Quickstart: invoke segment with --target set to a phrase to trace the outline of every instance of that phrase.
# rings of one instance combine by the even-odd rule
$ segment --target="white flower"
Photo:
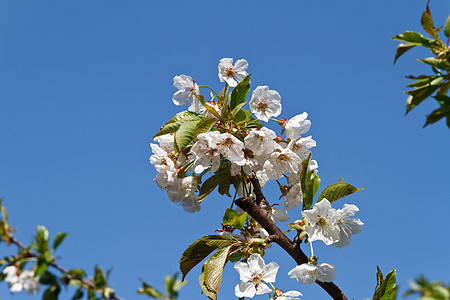
[[[301,160],[305,160],[309,155],[311,151],[309,151],[309,149],[316,146],[316,141],[311,138],[311,136],[310,136],[303,138],[299,138],[296,140],[291,140],[289,143],[287,147],[291,149],[292,151],[298,155]]]
[[[154,138],[155,141],[158,142],[161,148],[166,150],[169,153],[173,151],[174,151],[174,134],[172,133],[168,134],[167,134],[159,136]]]
[[[199,113],[204,109],[200,102],[197,99],[195,95],[199,94],[199,87],[190,76],[183,75],[173,77],[174,84],[172,85],[178,89],[178,90],[173,96],[172,100],[174,104],[178,106],[183,105],[189,102],[189,110],[194,112]]]
[[[265,265],[264,261],[260,255],[261,254],[252,254],[247,261],[247,263],[240,262],[236,263],[234,267],[239,273],[241,282],[235,288],[235,295],[238,297],[248,297],[252,298],[255,294],[258,295],[271,292],[271,290],[263,281],[271,283],[276,281],[276,274],[279,268],[278,264],[272,262],[267,265]]]
[[[269,160],[264,163],[264,168],[269,178],[275,180],[281,177],[286,173],[297,173],[300,165],[301,165],[301,161],[299,157],[292,151],[288,148],[284,149],[280,147],[270,155]]]
[[[174,176],[173,181],[169,183],[166,189],[169,200],[173,203],[181,205],[186,212],[192,213],[201,210],[200,203],[198,202],[198,198],[195,193],[198,185],[197,181],[194,177],[190,176],[181,178]]]
[[[301,283],[308,285],[314,283],[316,280],[324,282],[330,282],[334,280],[335,276],[334,272],[336,268],[333,265],[325,263],[318,265],[310,263],[306,263],[297,266],[288,273],[289,277],[297,279]]]
[[[30,270],[26,270],[19,276],[19,280],[22,284],[23,285],[23,289],[29,294],[35,294],[39,291],[40,287],[38,283],[38,279],[34,277],[34,271]]]
[[[337,210],[337,224],[340,230],[339,235],[339,241],[332,244],[334,246],[338,248],[342,248],[349,245],[351,240],[351,235],[354,234],[360,233],[364,224],[358,219],[350,219],[348,218],[354,216],[359,210],[355,205],[344,204],[342,209]]]
[[[260,130],[253,130],[246,136],[244,140],[245,146],[254,152],[254,154],[259,156],[263,154],[268,154],[272,153],[275,148],[276,144],[274,140],[276,137],[276,133],[273,131],[263,126]]]
[[[168,157],[168,155],[167,151],[163,149],[159,146],[156,144],[151,143],[150,145],[152,149],[153,154],[150,158],[150,163],[155,166],[158,165],[165,165],[173,167],[174,165],[173,161]]]
[[[189,154],[194,156],[195,160],[194,166],[194,172],[198,174],[202,172],[211,165],[211,172],[213,173],[217,171],[220,165],[220,154],[218,144],[221,140],[221,134],[216,131],[212,132],[210,131],[205,133],[200,134],[197,136],[198,140],[193,146]]]
[[[259,86],[252,92],[252,97],[249,103],[250,108],[252,113],[259,119],[266,122],[272,117],[275,117],[281,114],[281,97],[278,92],[273,90],[269,90],[268,86]]]
[[[38,292],[40,288],[37,278],[34,278],[34,271],[30,270],[26,270],[18,276],[19,269],[14,266],[8,266],[1,272],[6,275],[4,281],[8,284],[10,288],[10,292],[14,293],[16,292],[20,292],[24,289],[29,294],[34,294]]]
[[[301,298],[297,298],[295,297],[303,296],[300,292],[296,291],[293,291],[283,292],[280,290],[275,290],[274,293],[274,300],[298,300]]]
[[[304,113],[297,115],[292,118],[286,123],[284,128],[286,132],[286,136],[287,138],[292,140],[297,139],[301,137],[301,134],[306,133],[309,129],[311,125],[310,121],[305,119],[309,116],[308,115],[305,111]]]
[[[283,222],[284,222],[290,219],[289,218],[281,209],[271,207],[271,208],[268,212],[269,217],[271,218],[274,223],[276,223],[280,221]]]
[[[221,134],[217,143],[218,148],[221,154],[228,159],[232,163],[236,163],[241,165],[245,165],[244,152],[244,143],[230,133]]]
[[[219,63],[218,68],[219,71],[218,76],[221,82],[227,82],[230,87],[234,87],[241,81],[249,74],[245,71],[248,67],[248,63],[245,59],[241,59],[236,61],[235,65],[233,65],[233,58],[222,58]]]
[[[327,199],[323,198],[320,202],[316,203],[312,208],[313,209],[303,211],[303,215],[305,219],[309,222],[309,226],[305,230],[309,237],[309,241],[321,240],[327,245],[333,244],[339,240],[339,228],[337,225],[337,217],[336,210],[332,208],[330,203]]]
[[[290,187],[288,192],[285,196],[283,200],[283,208],[285,212],[286,212],[295,208],[296,207],[301,206],[301,205],[303,201],[303,196],[301,187],[301,183],[296,183]]]

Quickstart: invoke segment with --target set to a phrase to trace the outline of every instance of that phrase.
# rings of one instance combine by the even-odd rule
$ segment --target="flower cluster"
[[[250,100],[246,100],[250,87],[250,76],[247,72],[248,62],[242,58],[233,63],[233,58],[222,58],[218,66],[218,78],[226,85],[219,94],[209,86],[198,85],[192,77],[186,75],[174,76],[174,87],[178,89],[172,99],[175,105],[189,104],[187,110],[181,112],[164,124],[155,136],[150,161],[158,172],[154,180],[161,189],[166,191],[170,201],[179,205],[187,212],[195,212],[201,209],[201,203],[216,187],[220,194],[231,197],[230,189],[234,188],[233,206],[237,195],[253,199],[269,180],[276,181],[280,189],[283,209],[276,208],[277,203],[270,203],[264,199],[263,214],[275,224],[289,220],[287,213],[296,208],[301,207],[302,219],[288,225],[297,231],[296,239],[311,244],[311,255],[308,262],[297,266],[289,272],[289,276],[307,285],[316,281],[331,282],[335,277],[335,267],[327,263],[318,264],[313,252],[312,242],[319,240],[326,244],[341,248],[349,245],[353,234],[361,232],[363,224],[359,219],[351,218],[359,211],[355,205],[344,204],[341,210],[332,208],[330,203],[360,190],[349,184],[341,181],[325,188],[314,205],[314,198],[320,184],[317,161],[311,159],[311,148],[316,147],[316,141],[307,135],[312,124],[305,111],[288,119],[273,119],[282,113],[281,95],[267,86],[258,86],[252,91]],[[235,268],[239,273],[241,281],[235,288],[235,296],[248,297],[273,292],[271,299],[294,300],[302,294],[296,291],[283,292],[273,286],[278,268],[276,263],[265,264],[261,256],[270,245],[269,232],[245,212],[241,213],[230,208],[226,211],[218,239],[220,245],[226,238],[234,248],[231,252],[246,262],[236,262]],[[209,101],[199,92],[202,87],[211,90]],[[278,129],[270,128],[261,122],[276,124]],[[205,293],[212,292],[205,282]],[[235,235],[234,230],[241,231]]]
[[[311,123],[307,118],[307,113],[303,113],[288,120],[273,120],[281,126],[280,134],[262,125],[259,120],[267,122],[281,113],[281,98],[279,93],[264,86],[258,86],[253,92],[249,104],[251,112],[256,118],[252,117],[248,114],[244,120],[239,119],[239,114],[247,115],[242,107],[234,116],[225,116],[233,112],[225,111],[230,108],[230,94],[220,96],[216,94],[207,103],[199,93],[199,87],[190,76],[181,75],[174,78],[174,85],[178,90],[173,96],[173,102],[177,105],[189,104],[188,113],[170,121],[161,130],[164,134],[159,134],[154,138],[159,144],[151,144],[153,154],[149,159],[159,173],[155,179],[160,188],[166,190],[170,201],[179,204],[188,212],[200,211],[200,207],[197,190],[201,190],[199,184],[205,171],[216,173],[222,165],[230,175],[232,183],[240,195],[249,195],[252,189],[246,180],[249,176],[256,176],[262,185],[269,180],[278,180],[283,177],[288,178],[283,200],[283,208],[286,212],[302,204],[302,196],[299,173],[302,167],[302,161],[308,158],[311,148],[316,146],[316,142],[310,136],[302,137],[310,128]],[[219,61],[219,79],[226,82],[228,87],[235,87],[248,76],[246,70],[249,64],[242,58],[233,65],[232,58],[225,58]],[[207,115],[212,126],[206,130],[195,130],[191,141],[182,150],[177,143],[185,137],[177,138],[178,134],[166,129],[171,126],[175,131],[193,123],[200,125]],[[317,171],[317,162],[311,159],[308,169]],[[286,137],[281,137],[284,132]]]
[[[20,269],[12,265],[3,269],[2,273],[5,275],[5,282],[9,285],[11,293],[16,293],[25,290],[29,294],[35,294],[39,291],[40,287],[38,283],[38,279],[34,277],[34,271],[30,270],[26,270],[20,273]]]

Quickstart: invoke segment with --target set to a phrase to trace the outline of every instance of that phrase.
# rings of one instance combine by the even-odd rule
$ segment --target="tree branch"
[[[235,200],[235,204],[250,215],[254,219],[268,232],[271,237],[271,241],[276,243],[281,247],[295,260],[298,265],[308,263],[308,258],[305,253],[301,249],[299,243],[295,243],[288,238],[278,227],[269,216],[266,208],[268,204],[262,192],[260,184],[256,178],[252,177],[250,179],[252,183],[254,193],[256,197],[255,201],[251,198],[247,197],[243,197]],[[332,282],[327,282],[315,281],[320,286],[335,300],[348,300],[348,299],[337,285]]]
[[[39,258],[39,256],[31,251],[23,244],[14,237],[14,236],[10,235],[9,238],[10,242],[14,244],[20,248],[22,250],[26,251],[27,255],[31,257]],[[85,285],[92,289],[96,289],[97,288],[95,283],[89,280],[83,278],[74,274],[71,275],[71,279],[76,279],[80,281]],[[60,266],[55,263],[48,264],[63,273],[66,274],[70,271]],[[110,293],[109,297],[112,299],[117,300],[125,300],[114,293]]]

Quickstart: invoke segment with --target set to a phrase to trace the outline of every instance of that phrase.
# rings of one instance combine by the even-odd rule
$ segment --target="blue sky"
[[[405,75],[429,73],[429,69],[414,59],[429,56],[425,50],[413,50],[392,66],[396,43],[389,38],[406,30],[420,30],[420,16],[427,2],[418,0],[376,1],[199,1],[195,2],[131,1],[1,1],[0,6],[0,167],[0,193],[10,214],[10,222],[18,229],[17,238],[30,243],[37,224],[45,225],[53,234],[62,231],[71,233],[58,252],[61,264],[67,268],[80,267],[92,272],[94,264],[113,269],[110,281],[121,297],[138,300],[139,276],[159,288],[166,273],[177,271],[179,258],[184,249],[197,238],[215,231],[230,200],[215,194],[203,202],[201,213],[189,214],[171,204],[153,181],[156,172],[149,163],[151,138],[162,124],[182,109],[172,104],[172,77],[188,73],[198,82],[220,89],[216,65],[223,56],[248,59],[253,86],[266,85],[282,94],[283,118],[307,111],[312,124],[310,132],[317,143],[312,155],[318,162],[323,187],[342,178],[358,187],[367,188],[344,201],[360,207],[359,216],[365,224],[363,231],[353,239],[350,246],[341,250],[316,244],[315,251],[322,261],[334,264],[337,268],[335,281],[350,298],[361,299],[372,296],[377,264],[385,272],[396,267],[402,291],[406,290],[407,280],[423,274],[432,279],[449,280],[449,266],[448,213],[450,206],[448,184],[450,138],[444,121],[422,130],[426,115],[436,107],[428,100],[405,117]],[[286,275],[295,263],[275,245],[268,252],[264,260],[279,262],[278,286],[287,290],[298,289],[304,294],[304,299],[329,299],[318,286],[301,286]],[[226,269],[219,298],[232,300],[239,275],[229,264]],[[181,299],[202,299],[197,281],[200,270],[198,266],[186,277],[191,283],[182,290]],[[450,10],[448,0],[433,0],[430,5],[436,24],[443,24]],[[1,299],[40,299],[18,294],[11,296],[3,283],[0,288]],[[268,197],[279,198],[275,190],[266,192]],[[293,211],[291,219],[297,219],[300,213]],[[11,253],[2,244],[2,253]]]

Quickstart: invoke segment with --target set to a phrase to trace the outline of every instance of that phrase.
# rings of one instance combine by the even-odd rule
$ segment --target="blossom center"
[[[260,100],[257,105],[258,110],[264,112],[265,112],[268,107],[268,105],[265,100]]]
[[[319,217],[317,223],[320,227],[321,226],[326,225],[326,221],[324,217],[318,216]]]
[[[224,69],[224,73],[225,73],[227,77],[234,77],[236,73],[235,74],[234,67],[232,66],[229,67]]]
[[[255,274],[252,274],[251,281],[253,285],[254,283],[256,290],[258,287],[262,282],[262,280],[259,274],[253,273]]]

